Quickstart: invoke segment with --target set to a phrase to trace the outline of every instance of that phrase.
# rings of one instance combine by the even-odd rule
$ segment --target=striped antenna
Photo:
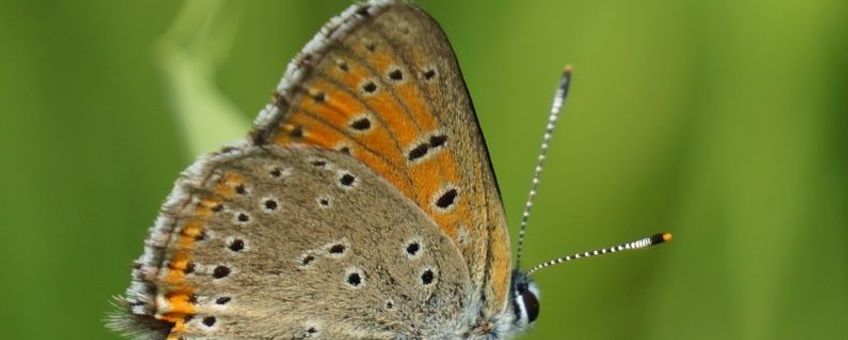
[[[566,262],[583,258],[629,250],[633,250],[646,248],[672,240],[672,235],[669,233],[661,233],[637,240],[610,247],[596,250],[579,253],[550,260],[539,264],[527,271],[527,276],[531,275],[536,271]]]
[[[524,239],[530,214],[534,199],[536,195],[550,141],[568,92],[569,87],[573,70],[571,65],[567,65],[564,69],[554,96],[553,101],[538,157],[527,200],[526,200],[520,223],[520,228],[517,243],[516,268],[520,268]]]

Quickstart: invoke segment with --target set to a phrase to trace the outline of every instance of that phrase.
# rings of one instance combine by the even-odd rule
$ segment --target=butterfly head
[[[513,311],[515,316],[514,323],[519,328],[525,328],[534,322],[537,318],[540,311],[539,296],[539,291],[537,286],[533,280],[524,272],[520,270],[515,270],[512,275],[511,299]]]

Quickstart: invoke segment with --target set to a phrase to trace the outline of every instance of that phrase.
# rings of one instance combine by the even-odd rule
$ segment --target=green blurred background
[[[566,112],[554,140],[527,241],[526,263],[534,263],[564,253],[593,248],[663,230],[674,232],[675,242],[653,250],[574,263],[537,274],[543,292],[541,317],[526,339],[843,339],[848,332],[848,231],[848,2],[841,0],[785,1],[477,1],[420,1],[445,28],[457,52],[487,137],[514,235],[554,86],[564,63],[575,64],[576,72]],[[129,263],[141,253],[142,241],[175,177],[198,153],[237,138],[267,100],[288,61],[327,19],[347,6],[348,1],[255,1],[245,2],[121,1],[0,1],[0,151],[2,155],[0,202],[0,269],[0,332],[4,339],[115,339],[101,323],[111,295],[121,294],[129,282]]]

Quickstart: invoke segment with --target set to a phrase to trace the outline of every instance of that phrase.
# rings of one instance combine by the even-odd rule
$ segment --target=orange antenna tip
[[[650,237],[650,240],[652,244],[657,244],[666,242],[672,240],[672,235],[669,233],[657,233],[659,234],[655,234]]]
[[[566,65],[563,69],[563,73],[565,74],[569,74],[573,73],[573,66],[569,64],[570,65]]]

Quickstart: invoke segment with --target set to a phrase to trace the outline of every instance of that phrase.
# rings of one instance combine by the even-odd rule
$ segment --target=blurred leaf
[[[191,0],[186,3],[172,26],[159,41],[157,50],[159,63],[168,86],[166,90],[169,95],[190,151],[193,156],[208,152],[220,147],[223,141],[233,141],[244,136],[249,126],[234,104],[220,92],[215,84],[215,72],[228,55],[237,29],[240,7],[234,3],[221,0]]]

